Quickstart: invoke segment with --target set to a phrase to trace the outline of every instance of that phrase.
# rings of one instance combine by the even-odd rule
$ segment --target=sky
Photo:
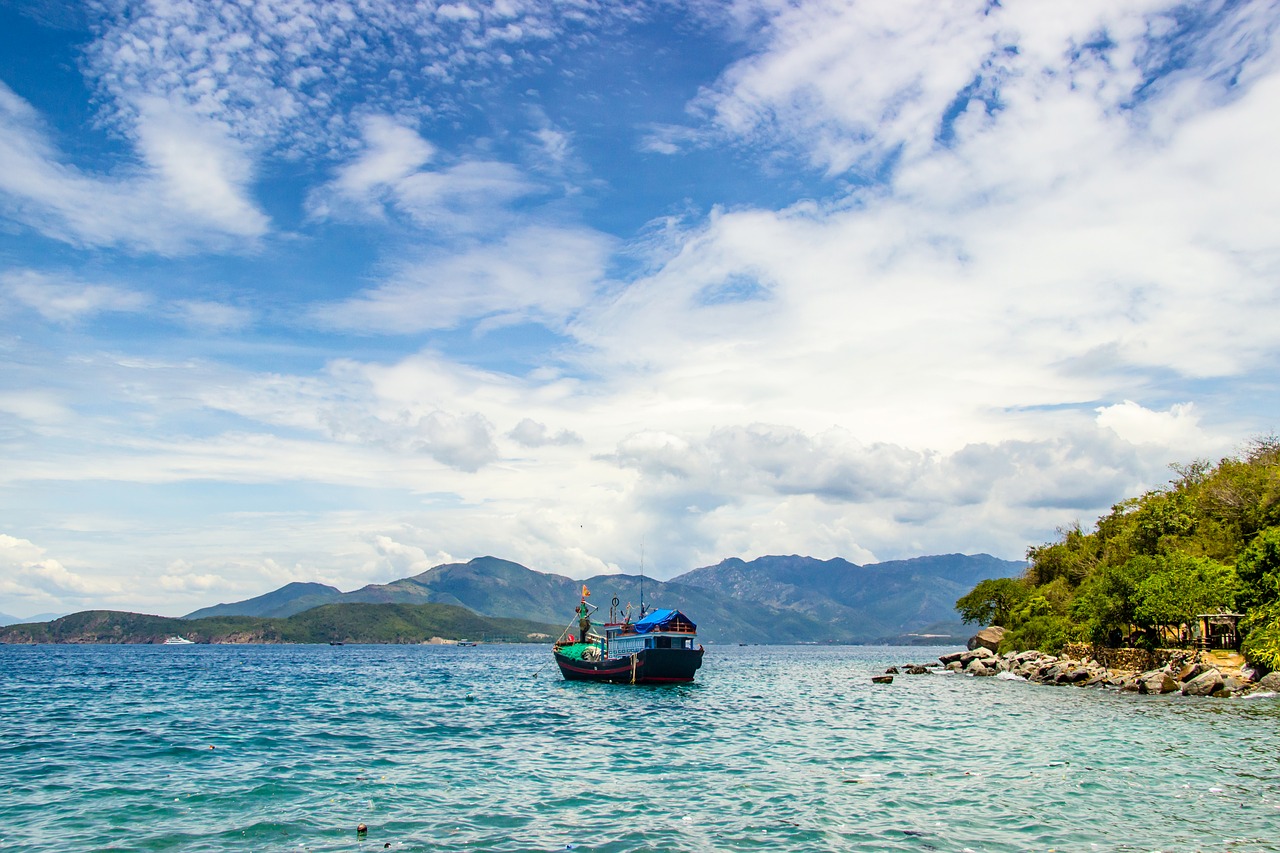
[[[1280,376],[1280,5],[1274,2],[727,0],[405,2],[401,0],[0,0],[0,611],[18,616],[99,608],[177,615],[305,580],[351,589],[490,554],[574,578],[619,571],[665,578],[730,557],[796,554],[864,563],[959,551],[1017,559],[1076,520],[1088,527],[1117,501],[1169,483],[1171,464],[1226,457],[1277,429]]]

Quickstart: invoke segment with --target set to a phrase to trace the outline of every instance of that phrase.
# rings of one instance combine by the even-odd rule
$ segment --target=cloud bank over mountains
[[[19,614],[102,605],[175,614],[304,579],[346,587],[403,576],[405,568],[493,553],[538,569],[583,576],[644,566],[661,578],[732,556],[795,553],[865,562],[960,550],[1014,558],[1076,518],[1087,524],[1117,500],[1167,481],[1169,464],[1230,454],[1251,436],[1275,430],[1280,316],[1280,174],[1270,161],[1280,126],[1280,4],[1084,2],[1063,6],[878,2],[493,3],[181,3],[102,0],[78,21],[8,4],[0,79],[0,360],[2,610]]]

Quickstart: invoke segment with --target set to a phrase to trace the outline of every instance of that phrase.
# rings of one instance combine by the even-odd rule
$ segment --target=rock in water
[[[1276,671],[1267,674],[1257,681],[1257,687],[1262,690],[1273,691],[1280,692],[1280,671]]]
[[[893,676],[891,675],[872,676],[872,682],[878,684],[891,684],[893,681]]]
[[[1145,673],[1139,677],[1139,692],[1143,694],[1149,694],[1153,693],[1160,694],[1170,693],[1179,690],[1179,684],[1170,674],[1161,670]]]
[[[1005,628],[998,626],[991,626],[983,629],[969,639],[967,645],[970,650],[982,647],[994,652],[998,650],[999,645],[1005,634]]]
[[[1203,696],[1212,695],[1223,688],[1223,677],[1217,669],[1208,669],[1182,685],[1181,691],[1184,695]]]

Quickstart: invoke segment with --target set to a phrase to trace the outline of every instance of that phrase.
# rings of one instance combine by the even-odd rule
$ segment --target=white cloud
[[[529,448],[536,448],[554,445],[566,446],[571,445],[579,445],[583,443],[582,437],[569,429],[561,429],[553,435],[547,426],[531,418],[524,418],[507,435],[519,445]]]
[[[122,585],[116,580],[70,570],[57,560],[47,556],[44,549],[27,540],[0,533],[0,595],[42,603],[53,601],[82,601],[91,596],[103,596],[121,593]]]
[[[73,416],[72,411],[58,395],[44,390],[20,390],[22,391],[0,392],[0,411],[31,422],[40,423],[56,423],[66,421]]]
[[[252,311],[244,307],[205,300],[179,300],[168,306],[168,313],[177,321],[188,327],[213,332],[228,332],[242,329],[251,324],[254,315]]]
[[[66,163],[50,141],[35,109],[0,82],[0,159],[6,166],[0,173],[0,211],[50,237],[81,246],[123,246],[137,250],[176,254],[212,247],[230,247],[233,240],[253,240],[267,232],[268,220],[247,197],[251,171],[247,155],[226,136],[224,127],[199,120],[151,100],[138,122],[140,165],[122,169],[110,176],[88,174]]]
[[[488,318],[504,322],[532,321],[559,328],[596,293],[602,282],[612,240],[599,232],[534,225],[517,229],[496,241],[457,253],[436,255],[418,263],[405,265],[386,283],[346,301],[318,309],[314,316],[327,326],[346,330],[400,334],[432,329],[449,329],[469,320]]]
[[[48,320],[58,323],[73,323],[103,312],[117,312],[134,313],[145,310],[151,300],[144,294],[104,285],[86,284],[34,270],[27,269],[0,273],[0,286],[11,300],[35,311]]]
[[[373,117],[364,122],[364,150],[354,160],[341,167],[332,181],[311,194],[308,203],[312,217],[341,219],[382,217],[391,209],[427,232],[442,235],[493,234],[514,221],[507,209],[511,203],[539,189],[511,165],[496,161],[464,160],[432,170],[423,167],[436,158],[436,148],[412,130],[385,117]]]
[[[1119,404],[1097,408],[1097,421],[1099,426],[1109,429],[1125,441],[1136,445],[1145,444],[1182,448],[1190,455],[1219,450],[1224,444],[1224,437],[1206,435],[1199,425],[1200,418],[1193,403],[1174,404],[1168,411],[1153,411],[1127,399]]]
[[[158,98],[181,106],[191,114],[232,128],[237,137],[256,149],[277,148],[291,151],[340,150],[360,123],[358,116],[335,115],[334,104],[358,104],[357,114],[370,111],[422,118],[441,110],[453,114],[463,108],[455,92],[432,85],[464,77],[472,90],[488,85],[490,77],[514,65],[535,67],[573,42],[558,35],[585,22],[635,15],[635,9],[603,4],[562,4],[501,0],[465,4],[403,3],[392,0],[314,0],[136,4],[123,0],[105,0],[98,39],[89,48],[88,68],[112,102],[120,125],[130,127],[147,99]]]

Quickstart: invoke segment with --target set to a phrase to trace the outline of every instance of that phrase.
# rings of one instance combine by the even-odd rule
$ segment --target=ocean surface
[[[0,849],[28,851],[676,851],[1280,851],[1280,697],[1220,700],[1140,696],[953,675],[898,676],[892,685],[873,685],[869,678],[891,664],[924,662],[949,649],[791,646],[709,647],[696,684],[652,688],[562,682],[546,646],[195,646],[0,647]]]

